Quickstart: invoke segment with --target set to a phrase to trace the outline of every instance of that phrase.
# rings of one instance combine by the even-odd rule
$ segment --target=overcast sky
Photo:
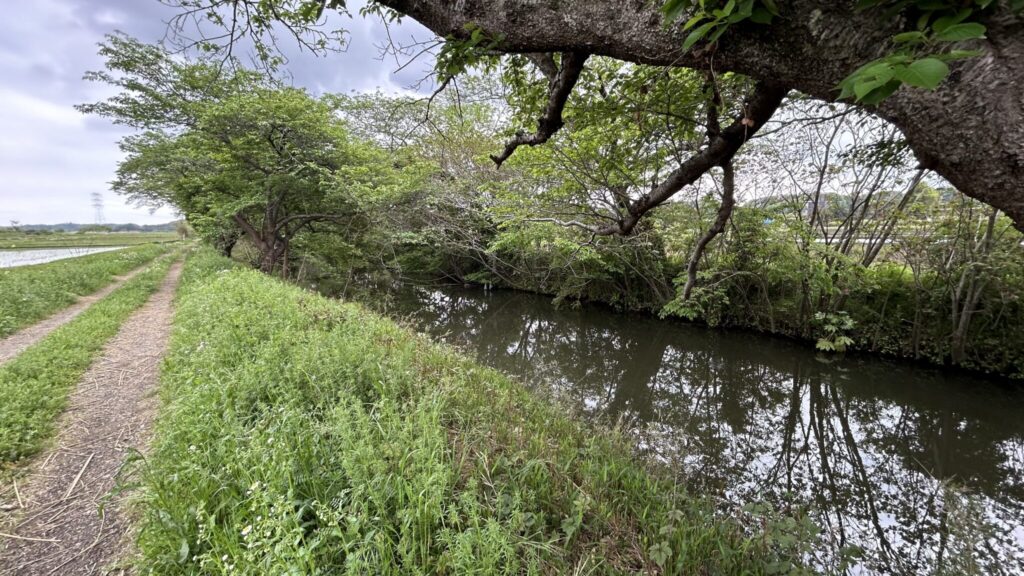
[[[103,119],[81,116],[72,105],[97,100],[110,94],[110,88],[82,81],[83,72],[102,68],[102,61],[96,54],[97,45],[105,34],[118,29],[149,43],[163,39],[167,21],[175,12],[156,0],[22,0],[6,6],[0,24],[0,223],[3,227],[13,220],[28,223],[94,222],[90,194],[101,191],[104,199],[104,220],[109,223],[162,223],[177,217],[167,207],[151,214],[148,209],[129,206],[108,187],[121,154],[116,143],[127,132]],[[379,47],[388,36],[380,21],[356,18],[342,21],[351,38],[347,51],[318,58],[292,49],[288,69],[297,84],[315,93],[383,90],[388,93],[408,90],[429,73],[430,62],[426,59],[395,74],[397,66],[393,57],[381,61]],[[397,41],[431,39],[431,34],[412,21],[390,30]]]

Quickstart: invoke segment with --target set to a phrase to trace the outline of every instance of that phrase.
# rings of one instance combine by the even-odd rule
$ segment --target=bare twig
[[[95,453],[91,453],[86,461],[78,473],[73,482],[64,495],[62,500],[66,500],[70,496],[74,489],[77,485],[85,471],[95,455]]]
[[[18,487],[17,479],[13,479],[14,490],[18,504],[20,508],[24,508],[25,506],[21,496]]]

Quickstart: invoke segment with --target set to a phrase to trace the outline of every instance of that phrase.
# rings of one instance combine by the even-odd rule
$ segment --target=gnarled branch
[[[714,167],[728,164],[744,143],[754,136],[759,129],[771,118],[788,92],[787,88],[775,84],[760,82],[756,87],[744,106],[744,113],[727,127],[709,135],[708,145],[701,151],[684,162],[663,181],[646,194],[630,203],[626,215],[613,225],[598,227],[591,230],[598,235],[629,235],[643,215],[666,201],[686,186],[692,184]]]
[[[731,160],[723,164],[723,192],[722,201],[713,224],[698,241],[689,260],[687,270],[687,281],[683,290],[683,300],[688,300],[696,283],[699,263],[704,254],[708,244],[724,231],[726,224],[731,216],[735,203],[735,182],[733,166]]]
[[[537,131],[533,134],[517,133],[515,137],[507,143],[501,155],[491,155],[491,159],[500,167],[521,145],[534,146],[545,143],[564,125],[563,116],[563,111],[567,101],[580,77],[589,54],[576,52],[562,53],[561,64],[557,74],[549,78],[549,85],[548,102],[543,114],[538,120]],[[546,73],[545,69],[549,66],[543,66],[542,71]]]

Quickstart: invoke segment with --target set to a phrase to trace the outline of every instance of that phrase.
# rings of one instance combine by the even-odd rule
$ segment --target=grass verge
[[[132,312],[139,308],[160,285],[177,253],[161,258],[106,297],[95,304],[69,323],[59,328],[12,360],[0,367],[0,466],[5,467],[39,451],[52,434],[55,419],[65,406],[68,394],[105,344]]]
[[[162,407],[149,457],[140,467],[142,521],[138,569],[151,574],[609,574],[621,573],[753,574],[801,571],[797,563],[812,530],[805,521],[737,512],[727,515],[634,460],[626,442],[614,434],[587,429],[505,377],[361,307],[321,297],[249,270],[217,271],[227,262],[204,250],[189,260],[180,290],[170,353],[163,372]]]
[[[50,314],[75,302],[77,297],[89,294],[110,283],[114,276],[126,273],[150,261],[169,250],[168,246],[150,244],[116,251],[95,254],[37,265],[0,269],[0,338],[46,317]]]

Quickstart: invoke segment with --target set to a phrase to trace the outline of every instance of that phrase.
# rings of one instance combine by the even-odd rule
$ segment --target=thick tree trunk
[[[854,11],[855,1],[793,0],[778,3],[782,14],[770,25],[743,24],[732,28],[721,39],[713,52],[699,47],[684,54],[681,48],[686,33],[677,26],[665,27],[658,9],[661,3],[649,0],[567,0],[547,3],[530,0],[381,0],[384,4],[412,17],[441,36],[466,37],[469,22],[502,39],[497,49],[517,53],[558,52],[591,53],[644,64],[733,71],[798,90],[828,102],[838,97],[837,84],[859,66],[887,52],[892,34],[912,29],[914,23],[895,18],[883,19],[880,10]],[[1024,196],[1020,184],[1024,179],[1024,20],[1004,7],[986,21],[988,39],[971,44],[983,54],[954,64],[952,74],[939,89],[932,92],[904,87],[874,111],[900,128],[923,166],[941,174],[964,193],[999,208],[1024,228]]]

